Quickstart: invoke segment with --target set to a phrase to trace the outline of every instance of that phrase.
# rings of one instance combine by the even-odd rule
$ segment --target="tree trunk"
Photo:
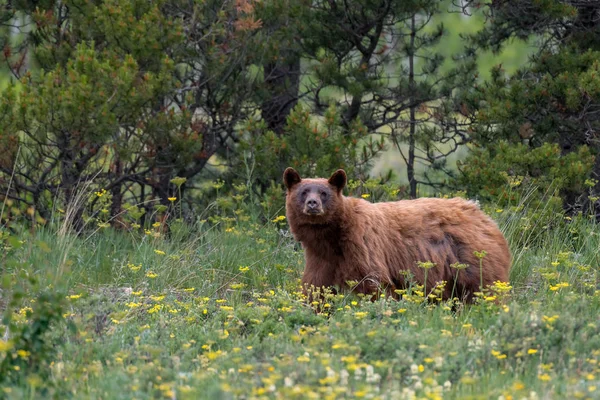
[[[263,118],[267,124],[268,128],[277,134],[282,136],[287,117],[298,101],[298,97],[300,70],[300,60],[295,54],[290,54],[280,62],[274,63],[270,63],[264,66],[264,79],[268,94],[268,98],[262,104],[261,109]]]
[[[70,144],[70,134],[67,132],[59,136],[58,145],[61,152],[60,156],[61,178],[61,185],[64,192],[64,206],[66,211],[65,216],[65,222],[67,230],[73,230],[79,235],[84,228],[83,215],[84,207],[83,209],[84,202],[82,198],[83,194],[78,192],[78,186],[80,183],[80,174],[76,168],[74,151]]]
[[[122,191],[122,183],[118,183],[111,188],[111,203],[110,214],[111,218],[112,226],[116,228],[123,228],[124,223],[123,222],[121,213],[122,211],[123,194]],[[123,165],[121,161],[117,155],[112,167],[115,181],[118,181],[123,173],[122,169]]]
[[[411,18],[410,45],[408,57],[409,57],[409,88],[410,96],[409,101],[411,105],[409,113],[409,132],[408,143],[409,147],[408,151],[407,174],[411,198],[417,198],[417,182],[415,178],[415,150],[416,118],[416,108],[414,95],[415,87],[414,64],[414,56],[415,48],[414,48],[416,32],[415,22],[415,18],[414,14]]]

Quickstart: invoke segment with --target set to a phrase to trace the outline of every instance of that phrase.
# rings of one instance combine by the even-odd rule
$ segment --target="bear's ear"
[[[300,182],[301,181],[301,177],[300,176],[296,170],[290,167],[288,167],[285,171],[283,177],[285,185],[288,190],[291,190],[293,186]]]
[[[341,192],[342,190],[345,186],[347,181],[347,177],[345,171],[341,169],[338,170],[332,174],[328,181],[328,183],[337,188],[338,192]]]

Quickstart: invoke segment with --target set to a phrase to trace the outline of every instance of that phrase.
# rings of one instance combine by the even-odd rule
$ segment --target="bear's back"
[[[462,286],[468,286],[471,293],[478,289],[482,275],[485,286],[497,280],[507,281],[510,267],[510,253],[507,242],[497,225],[492,219],[480,210],[476,203],[459,198],[447,199],[425,198],[378,203],[370,203],[361,199],[347,198],[349,206],[346,213],[349,233],[353,231],[369,252],[369,264],[381,275],[385,272],[389,276],[396,276],[399,270],[409,270],[421,282],[423,278],[423,270],[418,267],[418,263],[430,261],[436,265],[428,274],[429,285],[442,280],[452,280],[456,275],[456,270],[450,266],[456,263],[468,265],[461,278]],[[481,264],[475,253],[485,250],[486,254]]]
[[[496,223],[481,211],[475,202],[459,198],[446,199],[432,198],[422,198],[411,200],[402,200],[391,202],[371,203],[361,199],[351,198],[346,198],[351,205],[346,213],[346,217],[359,223],[374,225],[400,231],[408,237],[421,235],[426,231],[436,230],[436,228],[458,226],[469,226],[476,229],[497,228]]]

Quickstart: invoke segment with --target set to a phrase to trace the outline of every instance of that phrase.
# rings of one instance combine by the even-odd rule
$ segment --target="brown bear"
[[[396,289],[405,289],[409,283],[407,275],[412,274],[412,279],[422,285],[427,275],[426,288],[433,288],[439,281],[446,281],[443,298],[458,297],[468,302],[473,300],[474,293],[496,281],[508,282],[511,259],[508,243],[494,221],[480,210],[474,202],[458,198],[446,199],[432,198],[376,203],[357,198],[347,197],[341,194],[348,178],[343,170],[338,170],[328,179],[304,179],[292,168],[287,168],[283,174],[286,188],[286,211],[291,233],[303,246],[306,264],[302,282],[305,293],[311,286],[348,288],[347,281],[359,282],[353,289],[360,293],[373,294],[382,289],[393,297]],[[419,266],[419,262],[435,263],[427,272]],[[456,268],[456,263],[462,264],[463,269]]]

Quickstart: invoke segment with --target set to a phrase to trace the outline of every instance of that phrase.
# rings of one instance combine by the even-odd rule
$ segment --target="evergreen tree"
[[[86,200],[82,192],[109,186],[114,183],[119,195],[113,197],[119,202],[122,182],[124,176],[139,174],[138,165],[149,130],[140,131],[140,126],[147,125],[157,114],[147,112],[155,106],[155,100],[171,88],[174,65],[168,50],[182,39],[181,29],[162,15],[159,3],[151,4],[139,1],[116,2],[108,1],[97,3],[75,0],[67,2],[20,2],[7,6],[16,16],[13,21],[34,26],[15,46],[5,45],[4,58],[8,67],[17,81],[6,89],[0,107],[5,111],[0,130],[0,141],[10,150],[4,154],[0,167],[5,174],[0,181],[3,193],[35,208],[47,220],[53,208],[66,211],[73,228],[79,231],[83,226],[83,212]],[[23,59],[30,59],[38,68],[32,69],[24,65]],[[93,189],[89,187],[92,180],[96,182]],[[113,207],[120,212],[120,203]]]
[[[111,194],[110,217],[114,222],[123,213],[127,202],[139,205],[150,212],[156,204],[169,205],[172,196],[185,194],[185,184],[178,187],[170,182],[177,176],[190,179],[202,172],[212,156],[231,147],[236,140],[238,121],[254,111],[247,107],[254,79],[248,69],[253,58],[258,57],[250,41],[260,22],[255,20],[250,2],[199,1],[195,2],[163,1],[156,2],[103,0],[95,2],[72,0],[65,2],[20,2],[7,5],[1,20],[11,24],[35,22],[33,29],[22,36],[18,42],[5,41],[4,61],[17,80],[6,90],[0,104],[3,114],[0,141],[8,150],[0,157],[0,187],[9,197],[33,207],[47,220],[52,209],[66,210],[76,229],[81,230],[86,197],[95,190],[105,189]]]
[[[444,58],[435,52],[434,47],[445,33],[443,25],[433,26],[434,16],[449,11],[444,1],[426,1],[355,0],[351,1],[316,2],[311,28],[313,34],[305,40],[307,52],[314,75],[310,81],[309,97],[317,111],[334,101],[342,113],[342,120],[348,128],[355,120],[361,120],[370,133],[390,131],[389,138],[400,152],[405,164],[411,197],[416,197],[418,183],[438,187],[444,184],[445,179],[437,179],[426,173],[423,177],[417,177],[416,166],[420,162],[430,168],[452,174],[446,163],[447,156],[468,140],[465,119],[457,117],[461,105],[453,98],[456,90],[473,84],[476,79],[474,55],[469,49],[463,54],[453,56],[454,67],[442,70]]]
[[[595,179],[600,178],[599,136],[600,132],[600,70],[600,25],[596,24],[600,16],[600,2],[593,1],[525,0],[513,1],[499,0],[486,5],[476,1],[466,2],[466,6],[483,8],[489,18],[486,27],[473,38],[477,44],[497,51],[513,39],[531,39],[539,42],[539,49],[528,65],[509,77],[505,76],[500,66],[494,70],[492,81],[471,92],[467,108],[477,113],[478,123],[473,134],[476,144],[488,148],[492,153],[500,141],[526,144],[532,151],[548,143],[557,143],[563,156],[573,152],[580,152],[583,146],[589,146],[597,157],[591,168]],[[595,203],[596,213],[600,216],[596,194],[600,192],[600,184],[594,183],[591,197],[580,179],[575,179],[561,186],[565,209],[570,210],[582,208],[589,197]],[[543,168],[532,171],[528,175],[553,174]],[[584,167],[590,164],[586,161],[581,167],[580,176],[585,177],[587,172]]]

